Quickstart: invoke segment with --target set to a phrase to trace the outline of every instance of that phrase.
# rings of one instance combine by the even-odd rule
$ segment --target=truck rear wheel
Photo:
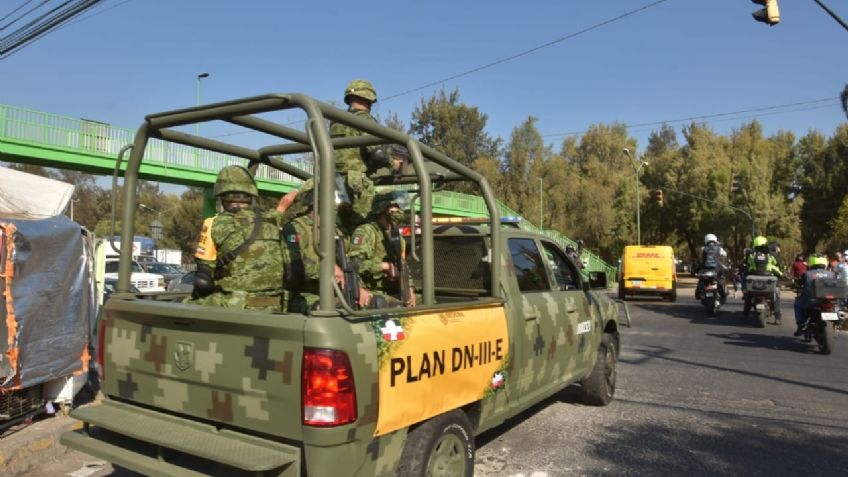
[[[430,419],[409,432],[396,474],[401,477],[449,476],[467,477],[473,475],[474,457],[475,452],[474,439],[470,423],[464,412],[455,410]]]
[[[583,399],[588,404],[598,406],[604,406],[608,404],[612,401],[616,385],[616,367],[617,355],[613,338],[610,334],[604,332],[600,345],[596,362],[594,367],[590,375],[581,381],[584,395]]]

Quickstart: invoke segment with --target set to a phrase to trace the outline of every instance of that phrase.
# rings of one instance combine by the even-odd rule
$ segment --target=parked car
[[[166,286],[174,279],[180,277],[185,274],[185,271],[173,264],[162,262],[139,262],[145,272],[158,274],[163,276],[165,281]]]
[[[193,286],[195,275],[195,271],[190,271],[170,281],[167,286],[167,291],[170,292],[191,293],[193,290]]]
[[[133,260],[131,272],[131,284],[137,288],[142,292],[160,292],[165,291],[165,281],[162,275],[153,273],[145,272],[141,266],[137,261]],[[119,260],[118,256],[106,256],[105,263],[105,273],[104,278],[118,279]]]
[[[106,277],[104,280],[103,295],[103,303],[107,300],[111,294],[115,292],[117,285],[117,278]],[[133,285],[131,283],[129,290],[132,293],[141,293],[141,291]]]

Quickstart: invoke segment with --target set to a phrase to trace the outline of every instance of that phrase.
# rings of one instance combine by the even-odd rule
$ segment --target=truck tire
[[[397,470],[397,477],[449,476],[468,477],[473,476],[475,447],[473,434],[470,423],[465,413],[458,409],[429,419],[409,432]]]
[[[583,399],[586,404],[597,406],[603,406],[607,405],[612,401],[615,390],[616,382],[616,368],[617,354],[613,338],[610,334],[604,333],[599,348],[597,359],[594,367],[590,375],[580,381],[583,389]]]

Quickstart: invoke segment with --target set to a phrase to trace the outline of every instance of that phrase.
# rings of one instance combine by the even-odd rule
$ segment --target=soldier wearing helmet
[[[781,278],[783,275],[777,263],[776,259],[770,252],[768,241],[765,236],[756,236],[752,241],[752,252],[748,255],[747,262],[747,275],[774,275]],[[780,308],[780,297],[779,290],[776,290],[773,297],[775,318],[776,322],[780,323],[782,314]],[[749,294],[745,296],[745,301],[743,307],[743,314],[747,317],[752,305],[751,298]]]
[[[220,201],[222,211],[215,216],[204,221],[195,255],[197,267],[192,297],[194,303],[236,308],[281,311],[283,298],[282,251],[279,236],[283,221],[283,214],[275,210],[265,211],[256,206],[258,191],[253,178],[248,170],[241,166],[232,165],[224,167],[219,173],[214,188],[214,194]]]
[[[374,194],[374,185],[368,176],[381,167],[391,166],[391,161],[385,149],[379,146],[365,146],[358,148],[348,148],[335,151],[336,172],[343,175],[354,196],[354,206],[356,213],[363,217],[369,213]],[[344,101],[348,106],[348,112],[362,119],[376,123],[378,122],[371,114],[371,105],[377,101],[377,94],[371,82],[363,79],[354,79],[346,87],[344,93]],[[329,131],[331,138],[355,137],[365,134],[358,129],[338,122],[331,122]]]
[[[357,264],[360,276],[365,286],[374,293],[383,297],[390,306],[415,306],[416,302],[413,286],[409,277],[406,261],[406,242],[400,235],[398,228],[403,223],[405,216],[404,210],[408,205],[407,194],[401,190],[379,194],[375,199],[370,220],[356,228],[351,240],[350,259]]]
[[[291,292],[287,311],[306,314],[319,301],[320,267],[320,258],[315,248],[316,239],[314,235],[315,228],[319,222],[319,217],[315,212],[314,204],[315,198],[314,181],[310,179],[303,183],[292,206],[286,216],[292,218],[282,227],[283,255],[283,275],[287,290]],[[337,215],[339,219],[350,209],[350,204],[344,190],[336,190]],[[347,248],[349,235],[344,233],[343,228],[337,226],[336,234],[341,246]],[[360,306],[364,307],[370,300],[370,292],[359,287]],[[336,265],[335,276],[336,281],[341,287],[345,286],[344,279],[341,268]]]
[[[800,292],[796,298],[794,305],[794,310],[796,325],[795,337],[802,335],[806,327],[807,317],[813,296],[812,291],[813,282],[818,279],[833,279],[837,277],[833,272],[826,269],[828,262],[827,257],[821,254],[815,253],[809,256],[807,260],[808,269],[802,276],[800,280]]]

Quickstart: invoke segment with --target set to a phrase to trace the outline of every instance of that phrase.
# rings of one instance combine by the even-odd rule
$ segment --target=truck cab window
[[[580,289],[579,282],[577,279],[577,273],[570,262],[556,245],[548,242],[543,242],[543,246],[545,251],[546,257],[551,268],[559,290],[576,290]]]
[[[550,285],[547,272],[542,257],[534,240],[530,239],[509,239],[508,243],[515,275],[517,279],[520,291],[550,291]]]

